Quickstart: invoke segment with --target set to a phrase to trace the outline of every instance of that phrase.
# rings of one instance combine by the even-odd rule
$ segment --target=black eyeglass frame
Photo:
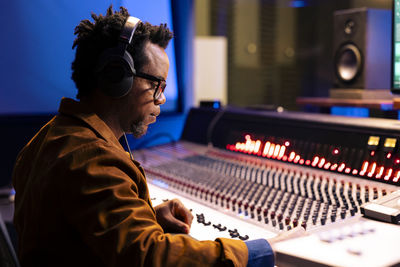
[[[162,93],[164,92],[167,85],[165,80],[164,78],[160,78],[152,75],[140,72],[135,72],[137,73],[133,75],[135,76],[149,80],[154,81],[158,83],[153,96],[155,101],[156,100],[159,99]],[[163,86],[162,84],[163,82]]]

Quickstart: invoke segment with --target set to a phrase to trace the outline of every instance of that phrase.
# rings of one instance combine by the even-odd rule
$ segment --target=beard
[[[132,135],[136,138],[138,138],[146,134],[147,130],[147,128],[143,120],[139,120],[141,121],[136,122],[131,125],[131,131]]]

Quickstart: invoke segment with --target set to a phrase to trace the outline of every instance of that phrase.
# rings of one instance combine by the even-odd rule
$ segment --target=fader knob
[[[270,215],[271,219],[274,219],[275,217],[275,211],[271,211]]]

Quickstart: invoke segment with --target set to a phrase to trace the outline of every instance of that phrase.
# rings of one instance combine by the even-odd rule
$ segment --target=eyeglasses
[[[149,80],[157,82],[157,85],[155,89],[154,96],[153,94],[154,100],[158,100],[161,96],[165,89],[167,84],[164,78],[155,77],[155,76],[144,73],[138,72],[135,75],[135,76]]]

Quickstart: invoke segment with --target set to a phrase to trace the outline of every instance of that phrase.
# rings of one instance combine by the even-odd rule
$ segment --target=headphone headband
[[[129,16],[121,32],[119,39],[119,41],[128,44],[130,44],[131,41],[135,31],[140,21],[140,19],[135,17]]]
[[[118,41],[118,46],[106,49],[99,57],[99,60],[96,68],[96,72],[99,73],[103,71],[111,62],[118,65],[118,67],[112,66],[113,70],[109,70],[104,73],[98,75],[98,86],[105,94],[115,98],[122,97],[129,93],[133,82],[132,74],[136,73],[133,60],[130,54],[126,50],[128,46],[131,42],[135,31],[141,19],[129,16],[121,31]]]

